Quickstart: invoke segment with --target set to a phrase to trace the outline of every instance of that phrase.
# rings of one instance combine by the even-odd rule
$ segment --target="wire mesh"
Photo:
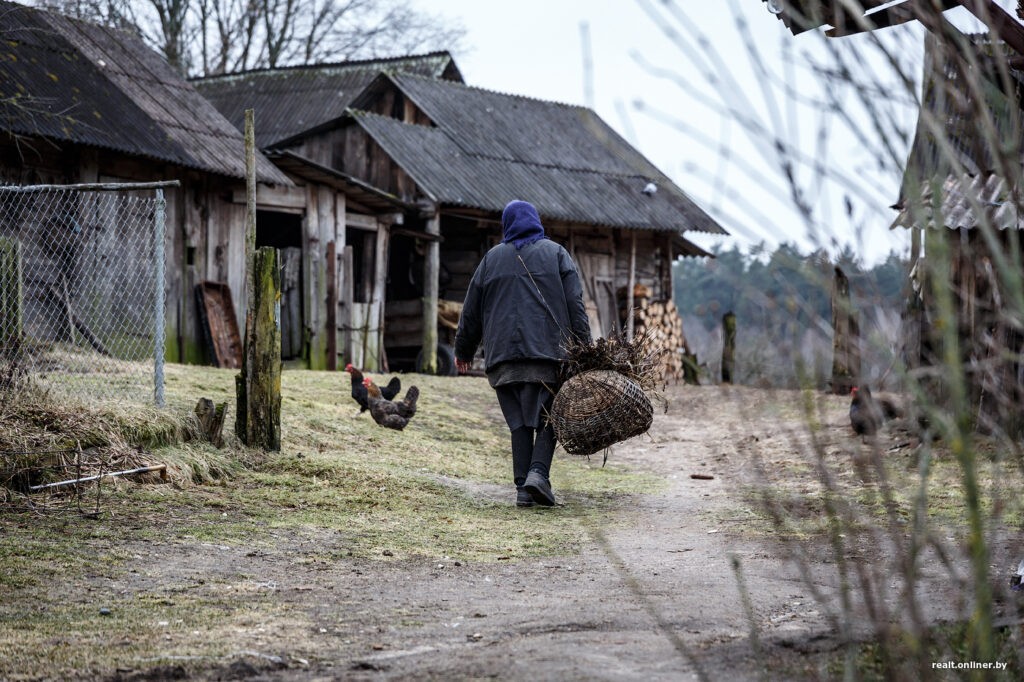
[[[135,186],[104,185],[102,189],[84,189],[74,186],[0,187],[0,393],[16,381],[28,381],[51,394],[92,401],[162,402],[163,310],[164,274],[163,251],[163,198],[161,189],[128,189]]]

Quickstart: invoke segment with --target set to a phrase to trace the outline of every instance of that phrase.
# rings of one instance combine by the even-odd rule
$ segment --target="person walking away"
[[[487,377],[496,394],[511,435],[512,464],[517,506],[553,506],[556,502],[549,480],[555,442],[554,430],[546,418],[558,388],[560,363],[566,359],[565,343],[572,338],[589,344],[590,328],[583,302],[581,281],[575,264],[566,249],[547,238],[535,206],[525,201],[511,201],[502,212],[503,241],[488,251],[475,270],[467,292],[455,339],[456,366],[461,374],[467,371],[482,340]]]

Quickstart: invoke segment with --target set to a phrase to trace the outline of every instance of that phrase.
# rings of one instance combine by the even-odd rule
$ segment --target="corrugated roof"
[[[444,51],[428,54],[338,63],[256,70],[247,72],[206,77],[192,81],[196,88],[233,124],[241,129],[245,108],[255,109],[257,145],[262,149],[296,136],[343,116],[346,109],[363,89],[383,71],[415,73],[432,78],[449,78],[461,81],[462,77],[449,53]]]
[[[921,192],[920,203],[903,207],[891,227],[907,227],[942,226],[952,229],[972,229],[982,224],[1002,229],[1012,228],[1019,229],[1023,227],[1014,199],[1005,180],[996,174],[986,174],[962,179],[951,176],[944,179],[938,217],[934,214],[933,193],[930,185],[926,185]]]
[[[127,33],[0,0],[0,102],[0,126],[16,134],[36,136],[109,149],[233,177],[245,177],[243,136],[156,53]],[[257,177],[264,182],[289,185],[290,180],[261,155],[257,157]]]
[[[975,81],[973,87],[966,83],[959,60],[948,52],[930,33],[925,41],[923,101],[914,139],[908,157],[899,202],[916,186],[943,179],[956,171],[956,165],[973,175],[984,174],[998,170],[998,158],[1008,150],[1018,148],[1021,135],[1019,109],[1016,118],[1011,114],[1018,105],[1001,91],[997,75],[985,73],[984,67],[1000,49],[1006,58],[1013,53],[1002,41],[995,41],[987,34],[975,34],[967,36],[976,51],[982,72],[968,75]],[[985,94],[983,116],[973,95],[975,87]],[[939,139],[932,131],[928,121],[941,123],[942,129]],[[990,125],[995,132],[994,137],[987,134]]]
[[[433,120],[438,127],[409,124],[365,112],[356,112],[354,118],[436,202],[500,212],[509,200],[520,198],[530,200],[544,217],[572,222],[673,232],[690,230],[726,234],[724,230],[688,196],[589,109],[505,94],[453,83],[403,75],[387,77]],[[652,196],[641,191],[653,180],[658,189]]]

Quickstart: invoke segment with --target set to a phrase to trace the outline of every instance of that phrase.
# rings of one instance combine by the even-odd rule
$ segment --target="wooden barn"
[[[907,331],[904,353],[909,369],[918,371],[936,404],[952,407],[946,373],[931,369],[944,364],[944,332],[952,321],[967,386],[968,418],[976,429],[1024,434],[1024,334],[1020,323],[1021,239],[1022,141],[1020,92],[1024,84],[1024,5],[1018,4],[1016,16],[992,1],[952,0],[924,4],[905,0],[861,3],[868,14],[853,16],[853,7],[835,0],[794,0],[773,5],[779,17],[794,34],[829,24],[826,35],[834,38],[918,20],[927,30],[921,112],[902,183],[894,227],[912,230],[912,295],[906,317]],[[961,6],[990,28],[991,34],[965,36],[943,17],[943,11]],[[950,285],[953,320],[943,309],[940,292]]]
[[[389,235],[403,235],[405,215],[418,213],[417,205],[347,172],[334,163],[329,144],[295,147],[290,141],[312,135],[341,118],[354,99],[383,71],[416,73],[427,77],[461,81],[461,75],[447,51],[415,56],[260,70],[195,79],[191,83],[237,128],[242,129],[245,109],[254,108],[257,146],[299,186],[311,187],[267,189],[259,194],[258,244],[281,248],[284,267],[282,302],[282,355],[312,368],[332,368],[347,361],[373,370],[388,364],[381,352],[382,319],[389,269],[388,255]],[[325,193],[328,186],[338,190],[333,199]]]
[[[470,278],[483,253],[500,239],[500,213],[507,202],[518,197],[535,203],[551,236],[569,248],[581,268],[594,335],[606,336],[622,326],[621,311],[671,299],[671,263],[679,255],[709,255],[683,236],[688,230],[724,234],[724,230],[673,183],[589,109],[484,90],[464,85],[450,62],[432,72],[410,69],[380,70],[337,117],[262,146],[270,158],[294,157],[313,160],[398,200],[405,206],[388,220],[346,229],[353,255],[352,307],[342,307],[338,317],[342,336],[377,337],[363,346],[362,364],[375,369],[386,362],[396,369],[431,367],[434,347],[439,371],[450,370],[452,357],[448,341]],[[379,287],[371,287],[367,270],[359,271],[359,261],[370,264],[370,252],[385,256],[377,273]],[[214,79],[199,86],[215,102],[223,101]],[[256,113],[269,129],[285,129],[269,113]],[[333,91],[296,91],[296,97],[329,98]],[[237,89],[229,89],[234,106],[250,106]],[[346,339],[339,349],[355,345]]]
[[[214,351],[203,330],[199,294],[204,294],[212,310],[228,311],[219,322],[244,321],[244,145],[241,132],[158,55],[128,33],[0,1],[0,30],[5,40],[0,55],[0,183],[17,185],[179,180],[182,186],[166,191],[166,347],[168,361],[233,364],[233,354]],[[410,206],[332,168],[288,152],[271,159],[257,153],[258,245],[280,246],[288,257],[301,251],[302,259],[286,258],[284,280],[288,296],[283,311],[283,356],[297,366],[328,367],[339,355],[333,345],[337,323],[328,312],[328,298],[345,296],[341,270],[329,267],[327,254],[344,241],[345,212],[354,211],[363,223],[389,219]]]
[[[910,229],[914,234],[914,277],[918,294],[907,318],[909,333],[905,352],[910,368],[926,368],[943,363],[943,326],[935,286],[951,283],[952,303],[960,354],[965,368],[972,422],[982,430],[1003,430],[1017,434],[1024,432],[1024,337],[1016,308],[1024,250],[1021,243],[1022,220],[1019,193],[1022,187],[1021,111],[1016,93],[1007,98],[1002,87],[998,62],[1006,63],[1017,54],[1004,43],[987,34],[968,36],[970,60],[933,35],[926,39],[923,106],[914,142],[910,151],[894,227]],[[1010,70],[1016,89],[1024,85],[1024,72]],[[944,127],[937,133],[931,121],[944,121]],[[974,92],[984,92],[985,102],[977,103]],[[980,89],[967,85],[967,77],[976,80]],[[978,68],[965,66],[971,60]]]

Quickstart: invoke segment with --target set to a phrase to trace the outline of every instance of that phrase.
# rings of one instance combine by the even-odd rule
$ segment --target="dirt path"
[[[754,478],[754,454],[767,461],[798,458],[807,441],[793,394],[788,397],[789,414],[765,407],[773,398],[762,390],[676,389],[667,414],[659,414],[649,435],[616,448],[611,456],[620,463],[665,477],[667,490],[632,499],[627,523],[592,528],[588,545],[577,555],[539,561],[468,565],[448,560],[411,562],[311,561],[308,555],[342,548],[338,536],[273,537],[273,550],[259,551],[210,545],[190,546],[188,561],[166,560],[184,549],[172,541],[135,547],[140,584],[158,577],[165,587],[187,590],[232,590],[241,598],[273,603],[280,615],[267,623],[256,618],[234,641],[243,642],[238,651],[226,653],[232,665],[213,674],[240,679],[497,679],[680,680],[702,675],[709,679],[755,679],[764,665],[777,672],[810,663],[807,653],[835,649],[830,627],[804,580],[779,543],[739,532],[749,517],[738,486]],[[731,557],[739,558],[763,649],[755,653]],[[835,397],[823,413],[826,434],[849,440],[843,425],[846,401]],[[826,595],[835,590],[835,571],[825,555],[811,570],[811,582]],[[508,498],[508,491],[483,487],[474,494]],[[146,679],[175,676],[174,667],[149,672]],[[569,513],[557,508],[523,513]],[[692,479],[694,473],[712,475],[714,480]]]

